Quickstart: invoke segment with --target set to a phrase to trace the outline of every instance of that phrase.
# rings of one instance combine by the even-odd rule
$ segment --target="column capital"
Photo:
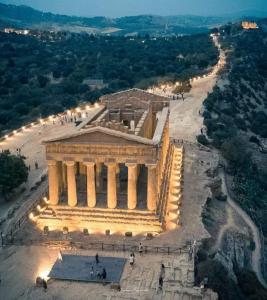
[[[125,163],[125,167],[126,166],[129,168],[136,168],[138,164],[136,163]]]
[[[75,165],[75,161],[64,161],[64,162],[67,166],[71,166],[70,167]]]
[[[116,167],[117,165],[117,163],[115,162],[104,162],[104,164],[108,167]]]
[[[157,166],[157,164],[148,163],[146,164],[145,164],[147,168],[152,169],[156,168]]]
[[[91,162],[87,161],[89,162],[84,162],[82,163],[86,166],[92,166],[92,168],[95,164],[95,162]]]
[[[49,166],[56,166],[57,162],[56,160],[47,160],[48,167]]]

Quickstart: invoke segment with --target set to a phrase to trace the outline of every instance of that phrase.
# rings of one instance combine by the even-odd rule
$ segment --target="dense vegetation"
[[[233,187],[236,199],[239,203],[250,215],[262,230],[265,235],[267,235],[267,162],[266,153],[267,119],[267,33],[261,30],[244,31],[238,26],[232,26],[228,25],[221,29],[223,47],[230,50],[228,65],[229,69],[225,71],[226,77],[226,83],[224,87],[216,87],[206,100],[205,103],[206,110],[204,116],[208,134],[212,144],[221,150],[222,153],[228,162],[228,173],[233,175]]]
[[[129,38],[119,37],[103,37],[84,34],[56,33],[43,32],[37,37],[29,35],[23,35],[0,33],[0,131],[17,127],[32,120],[62,111],[67,108],[75,106],[82,101],[94,101],[102,94],[129,88],[134,86],[144,88],[160,80],[168,80],[187,79],[194,75],[206,72],[206,68],[216,63],[218,53],[208,35],[197,35],[193,37],[152,38],[148,37]],[[92,90],[82,81],[87,78],[104,80],[105,85],[102,89]]]
[[[28,169],[24,161],[25,158],[22,156],[12,155],[9,151],[5,151],[1,153],[0,154],[0,195],[7,199],[9,195],[13,192],[13,190],[19,186],[23,183],[27,181],[28,175]]]
[[[238,269],[235,265],[234,272],[238,281],[235,281],[229,276],[227,268],[221,263],[217,260],[215,260],[208,256],[204,248],[200,248],[197,254],[198,261],[196,273],[196,279],[197,283],[202,282],[205,277],[208,277],[208,282],[207,286],[219,294],[219,299],[224,300],[265,300],[267,297],[267,290],[263,288],[254,272],[250,270],[246,269]]]

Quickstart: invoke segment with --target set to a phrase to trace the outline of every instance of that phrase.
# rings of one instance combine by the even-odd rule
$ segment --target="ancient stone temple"
[[[168,206],[168,183],[173,150],[170,146],[169,131],[169,98],[154,95],[138,89],[133,89],[104,96],[100,98],[100,104],[104,108],[78,125],[75,133],[44,141],[48,170],[49,192],[49,207],[38,217],[38,225],[42,228],[47,225],[51,229],[61,229],[66,226],[70,230],[81,230],[86,229],[93,232],[110,230],[110,232],[160,232],[165,226],[165,222]]]

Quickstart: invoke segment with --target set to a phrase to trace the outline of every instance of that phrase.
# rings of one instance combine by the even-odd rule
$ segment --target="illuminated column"
[[[58,204],[59,196],[59,190],[58,171],[57,162],[53,160],[48,160],[48,172],[49,190],[49,200],[51,205],[56,205]]]
[[[133,164],[129,163],[125,165],[128,167],[128,209],[135,209],[137,204],[137,164]]]
[[[77,195],[76,188],[75,169],[75,162],[73,161],[68,161],[66,162],[67,168],[67,177],[68,195],[68,205],[73,207],[77,205]]]
[[[116,170],[117,166],[116,163],[107,163],[108,170],[107,195],[107,202],[108,208],[116,208],[117,204],[117,197],[116,178]]]
[[[85,162],[87,163],[83,163],[87,166],[87,203],[90,208],[95,207],[96,203],[96,195],[95,176],[95,163],[91,162]]]
[[[156,169],[156,164],[148,164],[147,167],[148,172],[147,183],[147,209],[151,211],[156,210],[157,196],[157,176],[156,172],[157,168]]]
[[[104,164],[101,163],[96,163],[96,186],[97,192],[101,192],[103,187],[102,169],[102,165]]]

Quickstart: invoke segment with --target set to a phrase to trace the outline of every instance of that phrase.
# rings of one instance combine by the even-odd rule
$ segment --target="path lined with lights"
[[[30,124],[13,131],[1,138],[0,145],[0,150],[8,150],[13,154],[18,155],[17,149],[20,148],[21,150],[20,154],[26,157],[25,164],[30,167],[28,179],[24,185],[25,191],[18,196],[16,194],[16,200],[0,204],[0,218],[7,218],[8,211],[24,203],[23,199],[30,198],[31,190],[41,179],[41,177],[47,173],[47,167],[45,155],[45,148],[42,144],[43,140],[63,135],[67,133],[72,133],[77,131],[74,121],[82,121],[99,111],[103,108],[97,103],[94,105],[88,105],[64,112],[60,114],[51,116],[45,119],[40,119],[36,122]],[[37,169],[35,163],[39,164]]]
[[[177,95],[172,92],[176,86],[180,85],[180,81],[172,84],[163,84],[159,86],[149,88],[148,91],[155,94],[176,99],[170,102],[170,136],[175,139],[180,139],[192,142],[196,142],[196,136],[202,132],[204,133],[202,112],[203,108],[203,102],[207,97],[208,93],[212,92],[213,88],[217,83],[217,73],[225,66],[226,60],[225,53],[221,47],[217,35],[210,34],[215,46],[219,49],[219,59],[217,63],[208,74],[190,79],[190,82],[192,87],[189,93],[184,94],[185,100],[179,99],[177,101]]]

